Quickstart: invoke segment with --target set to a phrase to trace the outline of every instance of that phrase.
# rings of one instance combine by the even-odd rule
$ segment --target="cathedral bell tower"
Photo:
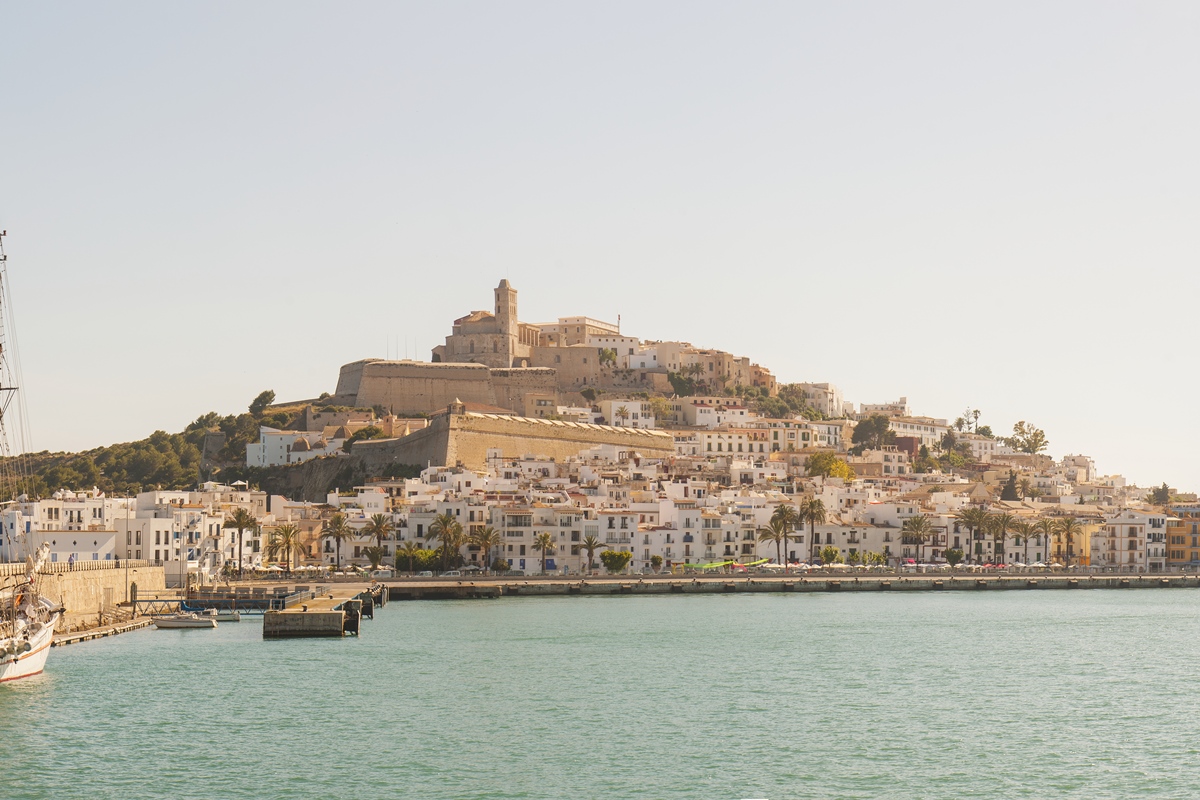
[[[495,316],[498,334],[502,337],[498,342],[505,359],[505,366],[511,366],[517,349],[518,337],[517,292],[509,283],[507,279],[502,279],[495,291]]]

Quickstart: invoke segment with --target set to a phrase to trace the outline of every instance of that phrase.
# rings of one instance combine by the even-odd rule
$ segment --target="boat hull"
[[[34,636],[30,638],[31,649],[27,652],[17,655],[14,660],[4,663],[0,663],[0,683],[11,681],[40,674],[44,669],[54,635],[54,629],[60,618],[60,613],[55,613],[44,627]]]

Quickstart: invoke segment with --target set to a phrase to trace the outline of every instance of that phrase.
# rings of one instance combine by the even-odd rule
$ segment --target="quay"
[[[263,639],[284,638],[336,637],[360,634],[361,620],[373,618],[375,609],[386,604],[390,598],[383,584],[343,584],[330,586],[319,586],[313,591],[304,593],[296,592],[288,596],[300,597],[284,608],[264,612]]]
[[[981,575],[976,573],[937,574],[902,574],[869,575],[813,574],[778,575],[770,574],[702,576],[623,576],[495,578],[479,577],[464,580],[414,579],[387,582],[389,600],[437,600],[556,596],[682,594],[862,592],[1061,590],[1152,588],[1200,588],[1200,575],[1042,574]]]

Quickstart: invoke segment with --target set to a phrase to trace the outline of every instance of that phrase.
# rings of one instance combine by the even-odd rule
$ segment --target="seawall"
[[[757,593],[782,592],[870,592],[1064,590],[1154,588],[1200,588],[1200,575],[1098,575],[1094,576],[1022,575],[989,576],[965,575],[942,576],[924,575],[840,576],[835,575],[741,576],[727,575],[714,577],[650,576],[564,578],[481,578],[460,581],[418,580],[387,582],[391,600],[424,600],[546,596]]]
[[[152,566],[146,561],[112,562],[84,562],[70,566],[60,563],[47,565],[39,575],[40,591],[47,597],[65,607],[68,611],[58,628],[60,632],[86,624],[96,625],[102,612],[106,616],[115,613],[116,607],[127,600],[126,576],[140,595],[165,591],[164,567]],[[25,567],[21,564],[0,564],[0,585],[9,585],[24,575]]]

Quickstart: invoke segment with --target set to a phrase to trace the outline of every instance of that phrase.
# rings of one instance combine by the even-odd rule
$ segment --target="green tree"
[[[1165,481],[1160,487],[1152,489],[1147,499],[1151,503],[1155,505],[1168,505],[1171,501],[1171,493],[1170,488]]]
[[[765,527],[758,528],[758,542],[774,542],[777,550],[777,563],[782,564],[787,564],[783,557],[783,547],[789,539],[789,531],[786,525],[776,519],[772,519]]]
[[[1030,479],[1022,477],[1017,483],[1018,492],[1021,498],[1029,498],[1033,489],[1033,485]]]
[[[534,538],[533,548],[541,553],[541,574],[546,574],[546,561],[548,553],[552,553],[556,548],[556,544],[553,535],[548,532],[544,531],[537,534]]]
[[[1073,544],[1074,540],[1082,535],[1083,527],[1081,523],[1073,517],[1059,519],[1056,525],[1056,533],[1062,537],[1065,549],[1065,553],[1064,566],[1070,566],[1070,562],[1073,555]]]
[[[609,364],[615,367],[617,360],[617,353],[615,349],[607,348],[600,348],[599,350],[598,359],[601,365],[605,364]]]
[[[301,543],[301,533],[298,527],[290,522],[280,525],[271,532],[265,550],[268,560],[284,560],[289,571],[294,567],[293,554],[299,554],[303,552],[303,547]]]
[[[498,556],[492,563],[491,566],[492,571],[496,573],[504,573],[509,571],[511,567],[509,561]]]
[[[798,511],[800,518],[810,525],[810,534],[811,552],[814,560],[817,554],[819,542],[815,534],[815,525],[820,524],[825,524],[827,516],[825,507],[820,498],[812,497],[801,502]]]
[[[491,526],[486,526],[477,529],[470,534],[470,543],[480,549],[480,562],[486,572],[490,562],[491,551],[502,544],[501,534]]]
[[[989,514],[983,509],[975,505],[961,510],[956,515],[956,519],[960,524],[968,529],[968,544],[966,548],[968,562],[974,547],[975,534],[985,527]]]
[[[902,543],[914,545],[916,555],[914,562],[921,563],[921,548],[934,534],[932,524],[926,515],[922,514],[905,519],[901,527]]]
[[[894,444],[896,437],[890,426],[890,418],[882,414],[874,414],[857,423],[852,436],[852,444],[856,446],[860,452],[864,449],[879,449],[884,446]]]
[[[319,536],[321,540],[331,540],[335,543],[336,551],[336,569],[341,570],[340,551],[343,542],[353,537],[354,531],[349,525],[345,514],[341,512],[334,512],[323,524]]]
[[[376,546],[382,548],[384,540],[388,538],[394,530],[394,525],[386,514],[376,513],[370,519],[363,529],[363,533],[370,536],[375,540]]]
[[[820,476],[850,480],[855,479],[855,473],[844,460],[840,458],[832,451],[821,451],[810,455],[806,463],[806,471],[808,476]]]
[[[407,540],[397,547],[397,563],[402,556],[408,561],[408,573],[414,573],[414,563],[422,549],[418,543],[412,540]]]
[[[827,565],[839,563],[843,561],[839,548],[835,546],[830,545],[821,549],[819,553],[820,558],[823,565]]]
[[[1020,499],[1018,491],[1017,478],[1015,471],[1010,470],[1008,478],[1002,488],[1001,497],[1001,501],[1016,501]]]
[[[1029,564],[1029,550],[1030,540],[1036,532],[1036,527],[1034,523],[1019,518],[1013,525],[1013,532],[1017,538],[1015,545],[1019,547],[1024,543],[1024,563]]]
[[[632,558],[632,553],[623,551],[606,550],[600,553],[600,560],[610,574],[616,574],[622,572],[627,566]]]
[[[1034,454],[1040,453],[1049,446],[1044,431],[1022,420],[1013,425],[1013,436],[1002,438],[1002,442],[1013,449],[1023,453]]]
[[[956,566],[964,559],[964,552],[962,549],[950,548],[945,550],[943,554],[947,563],[952,567]]]
[[[1035,527],[1039,540],[1039,545],[1045,548],[1042,559],[1045,563],[1050,561],[1050,550],[1052,541],[1056,528],[1055,521],[1047,517],[1043,517],[1036,522]]]
[[[660,572],[663,565],[663,556],[655,554],[650,557],[650,564],[655,573]]]
[[[614,416],[620,419],[622,426],[630,418],[630,410],[624,405],[623,405],[614,410]]]
[[[352,452],[353,445],[358,441],[367,440],[390,438],[381,428],[373,425],[368,425],[352,433],[343,443],[342,448],[344,452],[348,453]]]
[[[589,572],[594,571],[594,553],[604,545],[599,538],[593,535],[589,535],[584,537],[579,547],[587,554],[587,563]]]
[[[659,396],[655,396],[648,401],[651,412],[657,420],[663,420],[674,416],[674,412],[670,403],[666,398]]]
[[[464,535],[462,526],[450,513],[442,513],[435,517],[429,528],[429,533],[440,542],[440,548],[443,554],[443,572],[449,569],[449,562],[451,555],[456,555],[464,542]]]
[[[256,416],[261,416],[268,406],[274,402],[275,396],[275,392],[271,390],[267,390],[260,393],[251,403],[249,407],[250,414]]]
[[[387,553],[384,547],[376,545],[372,545],[364,548],[363,553],[369,561],[373,570],[378,569],[386,557]]]
[[[239,576],[243,575],[243,533],[247,530],[253,530],[257,528],[258,522],[254,515],[245,508],[236,508],[223,522],[223,528],[233,528],[237,530],[237,567]]]
[[[788,541],[794,541],[799,544],[802,540],[802,536],[797,536],[794,532],[804,523],[799,508],[790,502],[780,502],[772,513],[771,521],[779,523],[783,528],[787,535],[783,543],[786,548]],[[780,563],[787,564],[786,560]]]
[[[988,530],[992,535],[994,543],[994,563],[1001,564],[1007,563],[1007,557],[1005,551],[1005,544],[1018,520],[1014,515],[1007,513],[989,515]]]

